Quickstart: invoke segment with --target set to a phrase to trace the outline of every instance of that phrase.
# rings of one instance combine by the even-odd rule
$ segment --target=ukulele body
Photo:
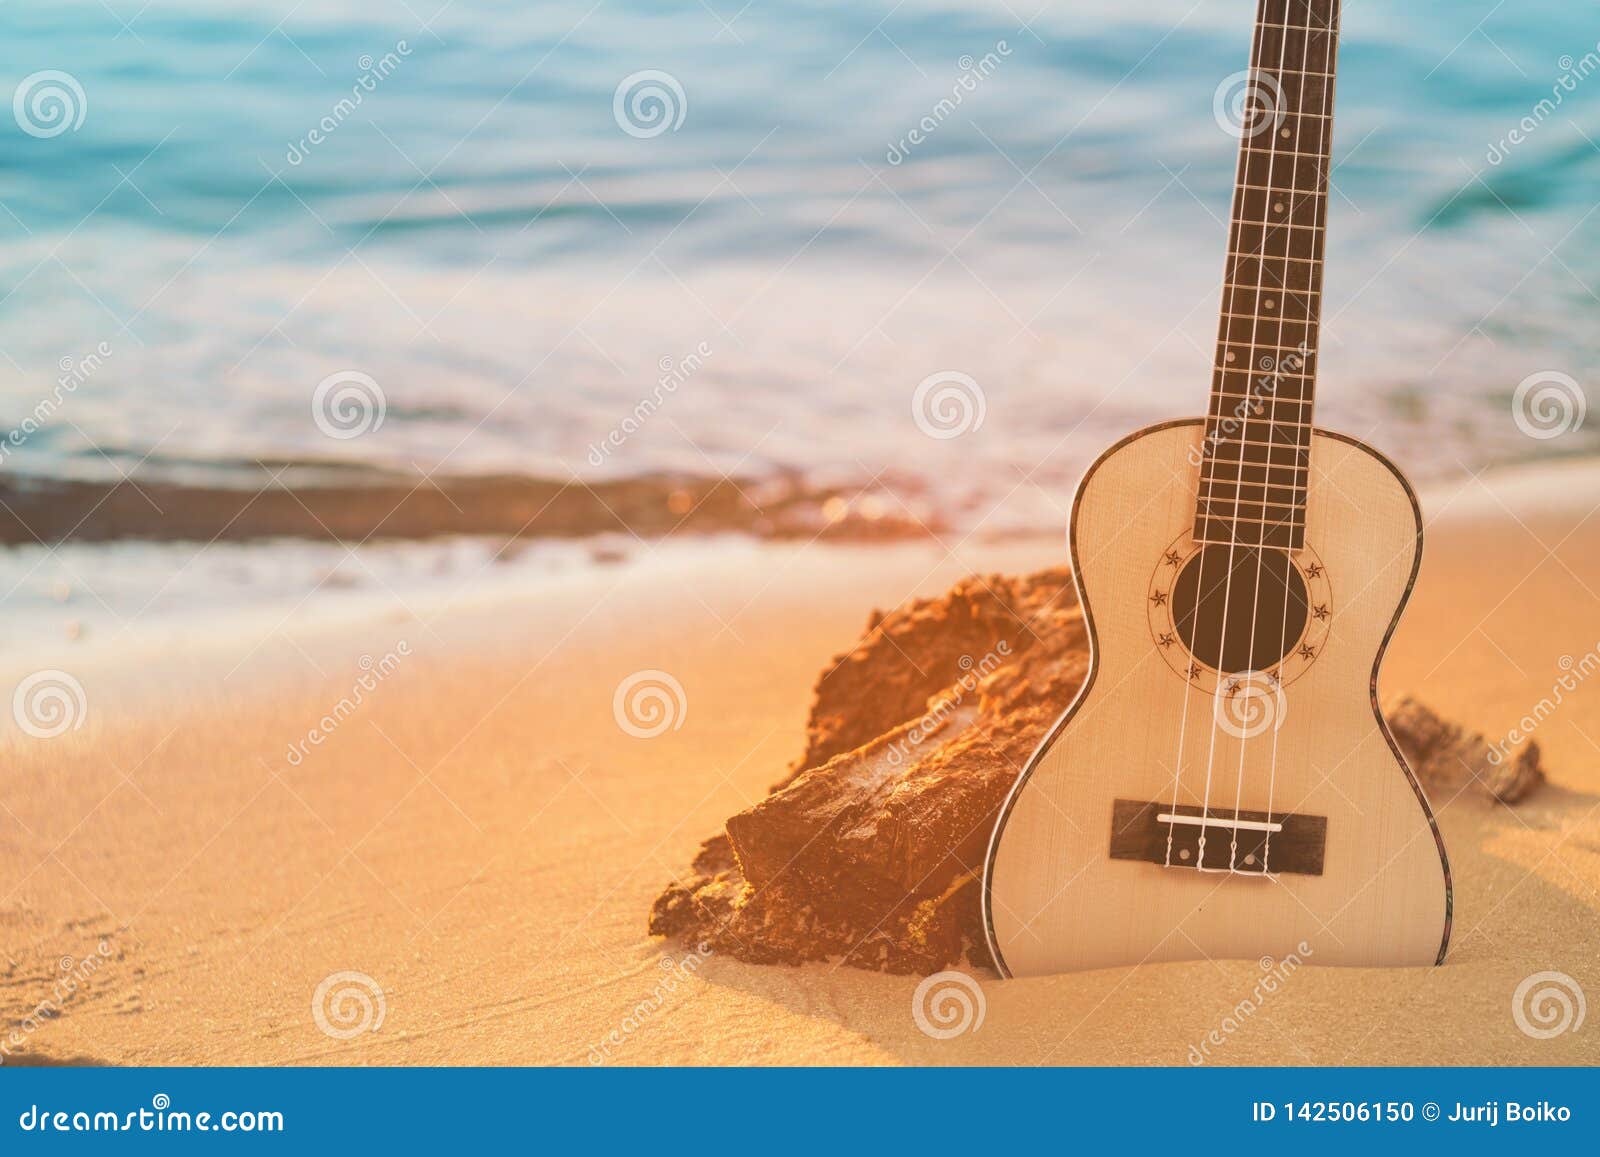
[[[1298,597],[1282,631],[1286,657],[1261,675],[1193,661],[1186,639],[1199,644],[1198,612],[1173,611],[1172,596],[1202,550],[1193,540],[1203,424],[1195,419],[1148,427],[1112,447],[1089,469],[1075,497],[1069,545],[1092,652],[1086,685],[1029,762],[1002,811],[985,865],[984,916],[992,950],[1004,975],[1025,976],[1158,961],[1300,957],[1303,963],[1363,966],[1432,964],[1443,960],[1452,915],[1448,865],[1431,809],[1377,712],[1377,667],[1418,572],[1422,530],[1416,498],[1395,466],[1354,439],[1317,430],[1311,438],[1304,549],[1291,553]]]

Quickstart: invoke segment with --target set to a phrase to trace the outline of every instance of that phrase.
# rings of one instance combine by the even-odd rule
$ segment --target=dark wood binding
[[[1200,541],[1298,550],[1303,544],[1314,382],[1317,359],[1340,0],[1259,0],[1248,84],[1242,106],[1241,138],[1211,401],[1202,456],[1195,536]]]

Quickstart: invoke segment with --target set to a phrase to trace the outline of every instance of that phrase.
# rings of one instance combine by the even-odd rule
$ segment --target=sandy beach
[[[1600,692],[1582,686],[1536,728],[1552,783],[1514,809],[1468,794],[1435,801],[1455,872],[1455,935],[1443,968],[1376,972],[1304,966],[1234,1029],[1224,1025],[1262,974],[1258,962],[1158,965],[1008,983],[979,971],[985,1014],[980,1029],[944,1041],[924,1035],[911,1016],[917,980],[819,964],[796,968],[753,966],[646,935],[648,907],[726,817],[759,799],[801,749],[810,690],[825,662],[855,641],[872,610],[941,590],[970,571],[1021,571],[1061,561],[1059,542],[845,545],[725,541],[680,552],[669,547],[522,588],[436,602],[365,597],[315,614],[282,610],[105,645],[91,639],[48,656],[83,686],[82,726],[49,739],[6,728],[0,795],[0,924],[6,932],[0,999],[11,1042],[4,1063],[217,1064],[1181,1064],[1216,1029],[1208,1064],[1564,1064],[1600,1062],[1595,1026],[1539,1040],[1518,1029],[1511,1003],[1519,982],[1555,970],[1600,993]],[[1415,693],[1445,715],[1495,739],[1517,724],[1600,639],[1600,533],[1593,466],[1499,473],[1425,498],[1429,545],[1420,582],[1385,668],[1383,694]],[[625,733],[612,712],[617,685],[643,670],[668,670],[684,688],[679,725],[649,739]],[[46,664],[33,655],[7,660],[8,688]],[[359,706],[329,728],[323,717],[359,686]]]

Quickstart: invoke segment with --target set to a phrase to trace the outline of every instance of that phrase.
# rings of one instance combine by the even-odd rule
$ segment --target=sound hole
[[[1187,561],[1175,582],[1171,596],[1174,619],[1181,639],[1195,658],[1224,674],[1250,670],[1264,671],[1274,666],[1295,647],[1307,622],[1307,585],[1286,551],[1210,543]]]

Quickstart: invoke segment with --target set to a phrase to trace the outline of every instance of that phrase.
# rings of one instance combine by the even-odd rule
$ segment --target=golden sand
[[[88,702],[83,728],[46,740],[7,730],[0,779],[0,925],[5,931],[6,1063],[89,1060],[123,1064],[264,1063],[943,1063],[1188,1064],[1211,1034],[1207,1063],[1593,1063],[1600,1059],[1600,1025],[1540,1040],[1518,1027],[1512,996],[1530,974],[1558,971],[1600,995],[1600,690],[1581,685],[1535,729],[1553,783],[1514,810],[1468,795],[1435,800],[1456,876],[1455,938],[1445,967],[1381,972],[1303,967],[1242,1015],[1262,975],[1257,962],[1149,966],[1011,983],[981,973],[982,1027],[942,1041],[924,1034],[912,1014],[917,980],[818,963],[797,968],[750,965],[646,935],[649,904],[724,819],[760,798],[804,745],[803,724],[817,670],[856,638],[870,608],[935,594],[968,571],[1021,571],[1058,561],[1057,544],[964,544],[951,553],[922,545],[709,547],[688,560],[673,551],[473,604],[366,602],[338,619],[266,618],[111,652],[83,644],[71,660]],[[1431,497],[1424,573],[1385,670],[1385,694],[1407,691],[1490,737],[1513,727],[1600,643],[1600,519],[1590,517],[1593,472],[1570,467],[1533,481],[1514,474]],[[670,672],[684,694],[661,735],[643,739],[618,727],[612,697],[624,679],[650,669]],[[38,664],[6,669],[8,687]]]

